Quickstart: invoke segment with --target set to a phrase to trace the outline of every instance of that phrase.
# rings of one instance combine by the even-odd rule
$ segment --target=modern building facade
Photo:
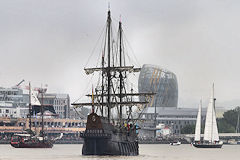
[[[92,112],[91,111],[89,108],[85,107],[74,108],[73,105],[70,109],[70,119],[87,119],[88,114]]]
[[[149,104],[142,114],[141,119],[144,123],[140,124],[143,129],[140,134],[144,136],[148,136],[152,137],[157,134],[154,134],[156,126],[158,126],[161,124],[165,126],[171,130],[171,134],[180,134],[182,128],[188,125],[195,125],[198,109],[196,108],[178,108],[178,84],[176,75],[172,72],[155,65],[148,64],[144,64],[141,70],[138,81],[138,89],[140,93],[144,92],[157,93],[150,99]],[[204,120],[205,116],[205,110],[204,108],[202,114]],[[144,98],[143,96],[139,99]]]
[[[59,94],[51,93],[47,93],[43,95],[43,98],[40,94],[40,96],[38,96],[38,98],[42,104],[42,100],[44,105],[51,105],[53,106],[55,111],[59,118],[70,118],[70,98],[68,94]]]
[[[15,87],[10,88],[6,88],[0,87],[0,102],[2,102],[12,104],[13,107],[22,106],[26,106],[25,95],[23,94],[23,90],[19,88]]]
[[[155,119],[155,109],[154,107],[150,107],[146,109],[146,110],[143,114],[141,119],[144,120],[143,126],[141,127],[150,127],[155,128],[155,125],[163,124],[171,129],[171,133],[174,134],[180,134],[182,128],[188,125],[195,125],[197,117],[198,109],[199,108],[172,108],[174,107],[168,108],[160,108],[162,107],[157,108],[157,113],[156,122],[154,121]],[[206,111],[207,108],[202,108],[202,119],[203,123],[205,121]]]
[[[0,87],[0,117],[11,117],[15,118],[18,117],[26,117],[28,113],[28,107],[29,96],[25,94],[24,94],[22,89],[17,87],[6,88]]]
[[[24,93],[22,89],[17,87],[7,88],[0,87],[0,117],[11,117],[26,118],[29,111],[28,112],[29,98],[29,94]],[[51,105],[53,106],[55,111],[58,116],[58,118],[70,118],[70,98],[68,94],[60,94],[52,93],[54,94],[46,93],[43,97],[39,96],[38,97],[39,101],[45,105]]]
[[[150,100],[150,102],[149,106],[152,107],[177,107],[178,101],[178,87],[177,78],[175,74],[167,70],[155,65],[148,64],[144,64],[141,70],[138,81],[138,88],[139,92],[152,92],[157,94]],[[141,100],[142,99],[144,97],[140,97]]]
[[[0,117],[7,117],[16,118],[18,115],[19,114],[17,109],[16,107],[12,107],[14,106],[10,103],[0,102]]]

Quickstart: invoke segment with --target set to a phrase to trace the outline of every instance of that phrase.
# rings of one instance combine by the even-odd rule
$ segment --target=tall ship
[[[44,130],[44,116],[43,95],[45,92],[45,90],[41,88],[41,89],[38,90],[42,97],[42,102],[41,104],[37,97],[33,92],[31,88],[31,84],[29,82],[29,114],[27,115],[28,119],[27,124],[29,125],[28,129],[24,132],[23,133],[15,134],[12,136],[11,141],[10,143],[12,147],[19,148],[52,148],[53,146],[54,140],[48,138],[45,133]],[[33,108],[40,110],[41,114],[41,120],[42,118],[41,126],[41,130],[39,134],[35,134],[37,133],[32,130],[32,122]]]
[[[101,59],[101,65],[94,68],[84,68],[86,74],[92,74],[95,72],[99,72],[98,85],[92,90],[92,94],[85,95],[91,98],[91,102],[83,103],[72,103],[76,107],[88,106],[92,107],[91,113],[88,115],[87,119],[86,130],[79,135],[84,139],[82,150],[82,155],[130,155],[134,156],[139,155],[138,135],[137,134],[138,126],[137,124],[138,116],[133,117],[134,108],[142,107],[148,104],[147,97],[153,95],[152,93],[139,93],[133,92],[133,88],[129,89],[127,83],[127,77],[134,72],[139,72],[141,68],[136,68],[132,65],[126,65],[125,57],[126,57],[124,49],[122,22],[119,22],[118,32],[116,42],[113,38],[112,33],[112,24],[111,13],[109,9],[107,16],[106,28],[105,31],[103,49],[99,52],[102,54]],[[139,100],[139,96],[146,97],[146,100],[142,101]]]
[[[202,141],[201,136],[201,114],[202,102],[200,102],[197,118],[195,130],[195,137],[193,145],[194,146],[198,148],[221,148],[223,144],[223,142],[219,140],[218,130],[217,125],[216,119],[215,104],[216,98],[214,98],[214,85],[213,83],[212,89],[212,93],[209,104],[207,110],[205,123],[204,136]]]

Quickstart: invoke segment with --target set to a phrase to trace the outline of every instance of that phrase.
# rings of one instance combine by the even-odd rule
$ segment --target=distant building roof
[[[70,96],[67,94],[56,94],[56,98],[68,98]]]
[[[156,113],[157,111],[158,115],[163,116],[169,116],[173,115],[176,116],[197,116],[198,110],[198,108],[183,108],[167,107],[156,107]],[[147,113],[151,114],[155,113],[155,107],[148,107],[147,109],[146,107],[145,113]],[[206,113],[207,108],[203,108],[202,111],[202,115],[205,115]]]

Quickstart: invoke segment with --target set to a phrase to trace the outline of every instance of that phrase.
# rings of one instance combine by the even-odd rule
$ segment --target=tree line
[[[235,109],[232,109],[225,112],[224,113],[222,118],[217,118],[218,132],[221,133],[231,133],[240,132],[239,129],[236,128],[240,128],[240,123],[238,119],[239,119],[240,111],[240,107],[236,107]],[[181,134],[194,134],[195,132],[195,125],[185,125],[181,130]],[[205,132],[204,131],[204,126],[205,124],[203,122],[201,129],[201,133]]]

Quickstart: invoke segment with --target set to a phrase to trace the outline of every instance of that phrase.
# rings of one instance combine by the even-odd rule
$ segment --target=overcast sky
[[[30,0],[0,0],[0,86],[7,87],[13,86],[23,79],[30,81],[36,87],[42,84],[48,84],[49,92],[69,93],[71,97],[71,101],[78,99],[81,95],[86,93],[86,87],[88,79],[83,70],[93,50],[105,24],[108,6],[108,1],[110,3],[113,19],[116,26],[120,15],[125,28],[125,34],[138,61],[141,65],[146,64],[156,64],[173,72],[177,75],[179,88],[179,107],[197,107],[200,98],[203,97],[203,101],[207,104],[210,94],[212,82],[215,82],[215,87],[217,102],[220,106],[225,105],[231,107],[236,105],[240,105],[240,76],[239,72],[240,64],[240,19],[240,1],[236,0],[150,0],[110,0],[40,0],[36,1]],[[91,59],[88,67],[96,61]]]

